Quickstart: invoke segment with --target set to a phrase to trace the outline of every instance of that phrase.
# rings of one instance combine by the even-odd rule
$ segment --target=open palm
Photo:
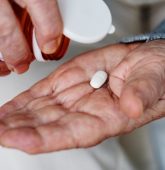
[[[75,58],[71,61],[63,65],[56,71],[46,78],[32,87],[32,88],[18,96],[7,104],[0,108],[0,114],[1,118],[0,127],[0,143],[5,146],[19,149],[29,153],[41,153],[73,148],[86,147],[93,146],[107,138],[128,132],[152,120],[152,113],[150,117],[145,115],[137,120],[129,119],[127,115],[122,112],[119,107],[119,99],[111,90],[109,80],[101,89],[96,90],[89,86],[89,82],[94,73],[99,70],[105,70],[110,76],[112,71],[133,48],[125,45],[116,45],[104,48],[97,51],[91,52]]]

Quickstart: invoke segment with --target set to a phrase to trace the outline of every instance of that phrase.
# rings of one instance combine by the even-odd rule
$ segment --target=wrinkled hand
[[[156,41],[145,43],[132,51],[128,55],[111,73],[111,78],[110,82],[111,89],[120,99],[120,104],[121,110],[125,112],[130,118],[138,118],[143,115],[146,110],[147,112],[149,108],[153,110],[151,111],[157,113],[153,115],[153,118],[159,114],[158,118],[165,114],[165,100],[164,102],[165,96],[165,40],[160,41]],[[149,118],[152,114],[148,114]]]
[[[94,73],[98,70],[104,70],[110,75],[115,73],[116,66],[125,58],[130,55],[133,49],[138,50],[144,47],[136,45],[131,46],[123,45],[115,45],[92,52],[80,56],[67,63],[62,66],[48,77],[37,84],[2,107],[0,109],[1,120],[0,129],[0,141],[1,145],[22,150],[28,153],[41,153],[73,148],[86,147],[93,146],[107,138],[110,137],[126,133],[151,121],[161,116],[164,108],[163,99],[159,100],[154,107],[147,108],[146,113],[142,115],[136,120],[129,118],[128,114],[119,109],[121,104],[124,111],[127,111],[122,104],[121,101],[126,102],[117,97],[116,89],[112,88],[115,93],[113,93],[110,87],[112,85],[111,80],[103,87],[97,90],[90,87],[89,82]],[[134,100],[129,100],[130,103],[136,104]],[[135,110],[131,106],[130,110]],[[144,68],[140,67],[140,71]],[[128,99],[126,95],[124,99]],[[155,48],[154,46],[150,48]]]
[[[14,71],[17,73],[22,73],[27,70],[32,59],[32,55],[24,35],[20,27],[19,21],[14,14],[12,7],[8,0],[1,0],[0,3],[0,51],[3,55],[5,62],[0,62],[0,76],[6,75],[10,73],[10,71]],[[21,8],[26,8],[33,22],[36,32],[38,42],[40,47],[44,53],[48,54],[53,53],[55,49],[56,39],[62,32],[62,23],[60,15],[57,6],[56,0],[50,0],[46,1],[38,0],[14,0]],[[13,3],[12,0],[10,2]]]

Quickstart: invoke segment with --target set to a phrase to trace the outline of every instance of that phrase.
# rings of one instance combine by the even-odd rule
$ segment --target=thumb
[[[112,72],[110,80],[110,86],[112,90],[120,99],[120,106],[121,110],[125,113],[131,118],[137,118],[141,116],[144,112],[144,111],[152,106],[163,96],[165,89],[164,83],[165,81],[165,77],[162,64],[156,62],[146,64],[143,61],[131,66],[131,62],[128,61],[130,60],[125,60]]]
[[[34,0],[24,0],[25,4],[26,2],[27,9],[32,19],[36,32],[38,42],[40,47],[45,54],[52,54],[56,51],[60,44],[61,40],[61,36],[63,29],[63,25],[59,9],[58,10],[58,5],[57,0],[51,0],[47,1],[35,0],[35,2],[34,4]]]

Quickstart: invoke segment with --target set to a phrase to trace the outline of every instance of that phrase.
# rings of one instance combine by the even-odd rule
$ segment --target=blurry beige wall
[[[108,5],[111,9],[113,18],[113,22],[116,27],[116,35],[119,37],[147,32],[152,30],[156,26],[164,19],[165,19],[165,12],[164,14],[165,8],[165,0],[105,0]]]

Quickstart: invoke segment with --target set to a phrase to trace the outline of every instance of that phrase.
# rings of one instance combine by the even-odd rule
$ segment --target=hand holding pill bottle
[[[35,29],[38,44],[42,52],[46,54],[51,54],[55,52],[59,46],[59,42],[58,38],[62,35],[63,26],[62,21],[57,2],[57,0],[42,1],[40,0],[2,0],[0,3],[0,59],[1,57],[0,66],[0,76],[7,75],[12,71],[20,74],[28,70],[30,64],[34,58],[32,52],[30,48],[32,42],[28,42],[26,37],[30,38],[32,35],[25,35],[24,30],[24,25],[22,25],[22,18],[26,11],[29,15]]]
[[[22,28],[31,50],[33,52],[35,59],[42,62],[48,60],[55,60],[59,59],[64,56],[69,45],[70,40],[77,41],[75,42],[87,44],[95,43],[103,39],[108,33],[112,34],[115,30],[114,26],[112,24],[112,20],[111,13],[108,7],[103,0],[89,0],[91,1],[85,0],[57,0],[64,27],[62,36],[57,37],[55,47],[56,51],[52,54],[47,54],[43,53],[38,44],[35,31],[31,19],[26,10],[21,8],[14,3],[12,5],[17,16],[21,24]],[[1,55],[0,59],[3,60],[3,56]]]
[[[31,19],[28,13],[25,9],[20,8],[17,4],[13,2],[12,5],[13,8],[15,13],[19,20],[22,28],[22,30],[27,40],[31,50],[33,53],[36,60],[40,61],[53,60],[57,60],[63,57],[68,47],[70,39],[65,36],[61,34],[56,40],[56,44],[54,44],[56,50],[55,51],[53,54],[46,54],[40,50],[37,40],[33,24],[32,23]]]

